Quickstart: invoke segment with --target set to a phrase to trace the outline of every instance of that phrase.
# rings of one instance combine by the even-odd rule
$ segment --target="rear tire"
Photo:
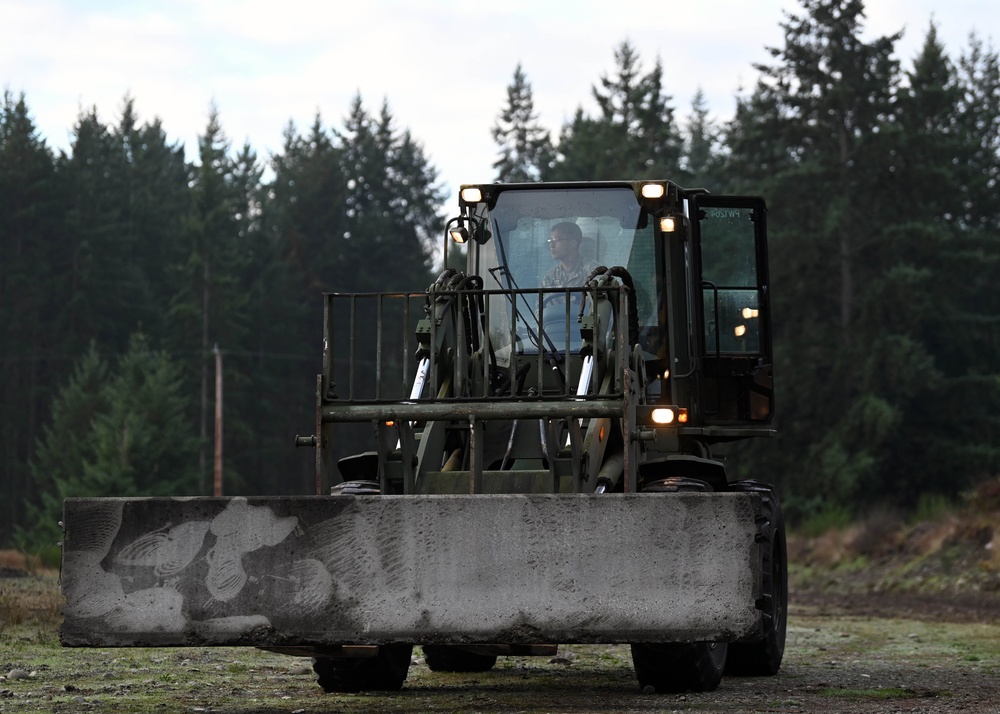
[[[688,691],[702,692],[713,691],[720,685],[726,665],[728,642],[698,642],[694,643],[636,643],[631,645],[634,669],[640,688],[647,693],[674,693]]]
[[[761,525],[760,530],[762,559],[763,629],[754,639],[731,643],[725,674],[741,676],[772,676],[779,671],[783,657],[786,637],[788,592],[787,579],[787,555],[784,519],[777,494],[772,486],[758,481],[748,480],[729,484],[729,491],[759,493],[762,503]]]
[[[317,657],[313,659],[313,669],[317,676],[317,681],[326,693],[351,693],[365,691],[397,691],[401,689],[407,675],[413,648],[413,644],[393,644],[380,646],[376,657],[335,658],[327,657]]]

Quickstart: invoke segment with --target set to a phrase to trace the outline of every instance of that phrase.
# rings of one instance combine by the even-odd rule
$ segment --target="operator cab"
[[[680,404],[690,409],[698,425],[769,423],[773,409],[766,244],[765,207],[761,198],[711,196],[702,189],[686,190],[670,182],[621,182],[466,185],[460,193],[461,215],[449,222],[449,235],[458,242],[468,241],[468,272],[482,277],[484,290],[489,291],[490,338],[498,365],[506,368],[512,355],[550,353],[555,357],[577,354],[588,345],[580,323],[594,306],[594,282],[584,283],[611,268],[627,275],[638,332],[628,336],[644,361],[648,403]],[[611,324],[602,324],[603,338],[612,343]],[[570,275],[580,284],[565,284]]]
[[[570,352],[578,352],[582,343],[578,321],[581,306],[589,312],[584,285],[595,269],[624,266],[634,281],[640,329],[639,340],[642,349],[664,360],[666,342],[658,313],[657,260],[654,229],[631,187],[624,184],[581,190],[577,188],[531,188],[497,191],[493,202],[476,204],[473,214],[481,225],[482,246],[474,243],[470,258],[470,271],[482,276],[485,288],[514,294],[519,353],[534,354],[547,336],[557,351],[565,350],[567,315],[570,325],[568,336]],[[490,327],[494,343],[503,344],[511,325],[500,321]],[[494,294],[492,308],[510,298]]]

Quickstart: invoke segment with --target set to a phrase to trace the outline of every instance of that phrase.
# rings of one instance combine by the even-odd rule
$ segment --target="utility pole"
[[[222,353],[216,343],[214,349],[216,374],[215,395],[215,441],[214,464],[214,496],[219,497],[223,495],[222,467],[223,437],[223,380]]]

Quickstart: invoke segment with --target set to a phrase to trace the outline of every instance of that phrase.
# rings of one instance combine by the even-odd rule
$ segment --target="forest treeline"
[[[95,108],[79,115],[68,152],[49,148],[33,122],[27,98],[5,91],[0,118],[0,502],[0,541],[37,549],[57,540],[60,503],[65,495],[210,494],[216,347],[225,363],[225,493],[312,493],[312,451],[292,448],[293,435],[312,431],[324,291],[422,290],[431,282],[446,193],[419,139],[398,127],[386,101],[373,112],[358,94],[339,127],[327,126],[320,116],[304,131],[289,123],[280,152],[263,159],[248,145],[233,147],[213,109],[192,163],[157,120],[142,123],[127,95],[114,123],[104,123]],[[763,195],[768,201],[779,437],[741,446],[731,457],[731,469],[779,484],[790,516],[799,520],[833,508],[857,512],[878,502],[912,508],[926,495],[955,498],[1000,469],[1000,58],[974,34],[958,57],[948,56],[931,23],[918,55],[904,65],[895,53],[900,34],[865,40],[861,0],[806,0],[783,22],[784,41],[757,70],[756,85],[737,96],[736,115],[725,124],[714,121],[700,92],[681,118],[658,59],[642,58],[627,40],[613,50],[613,67],[592,85],[594,112],[580,107],[554,137],[538,121],[528,73],[518,65],[491,132],[498,148],[493,176],[468,179],[510,181],[663,178],[721,193]]]

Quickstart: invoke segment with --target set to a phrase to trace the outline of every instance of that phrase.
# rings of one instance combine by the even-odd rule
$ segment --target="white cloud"
[[[491,180],[495,150],[489,130],[506,99],[506,88],[519,61],[528,75],[541,121],[555,134],[580,104],[591,110],[590,90],[602,74],[613,71],[613,51],[626,37],[636,46],[647,69],[660,56],[667,90],[683,119],[699,86],[705,93],[715,119],[726,119],[733,112],[737,90],[751,88],[757,76],[752,63],[769,61],[765,46],[782,45],[782,10],[800,11],[796,0],[706,0],[697,4],[657,0],[610,3],[605,0],[509,0],[503,4],[449,0],[371,0],[355,3],[321,3],[308,0],[156,0],[140,3],[123,0],[0,0],[0,83],[15,93],[23,92],[42,134],[56,147],[68,148],[70,131],[81,107],[96,106],[104,121],[115,122],[126,92],[134,97],[141,121],[159,117],[171,138],[183,142],[192,154],[214,100],[226,133],[236,146],[248,140],[261,156],[280,149],[289,119],[305,131],[319,111],[326,126],[339,126],[358,90],[372,112],[387,98],[398,125],[422,142],[449,188],[466,181]],[[941,37],[953,56],[966,47],[970,30],[995,27],[999,10],[991,0],[955,0],[945,6],[935,0],[870,0],[866,25],[868,37],[907,29],[897,52],[905,67],[919,49],[933,14]]]

